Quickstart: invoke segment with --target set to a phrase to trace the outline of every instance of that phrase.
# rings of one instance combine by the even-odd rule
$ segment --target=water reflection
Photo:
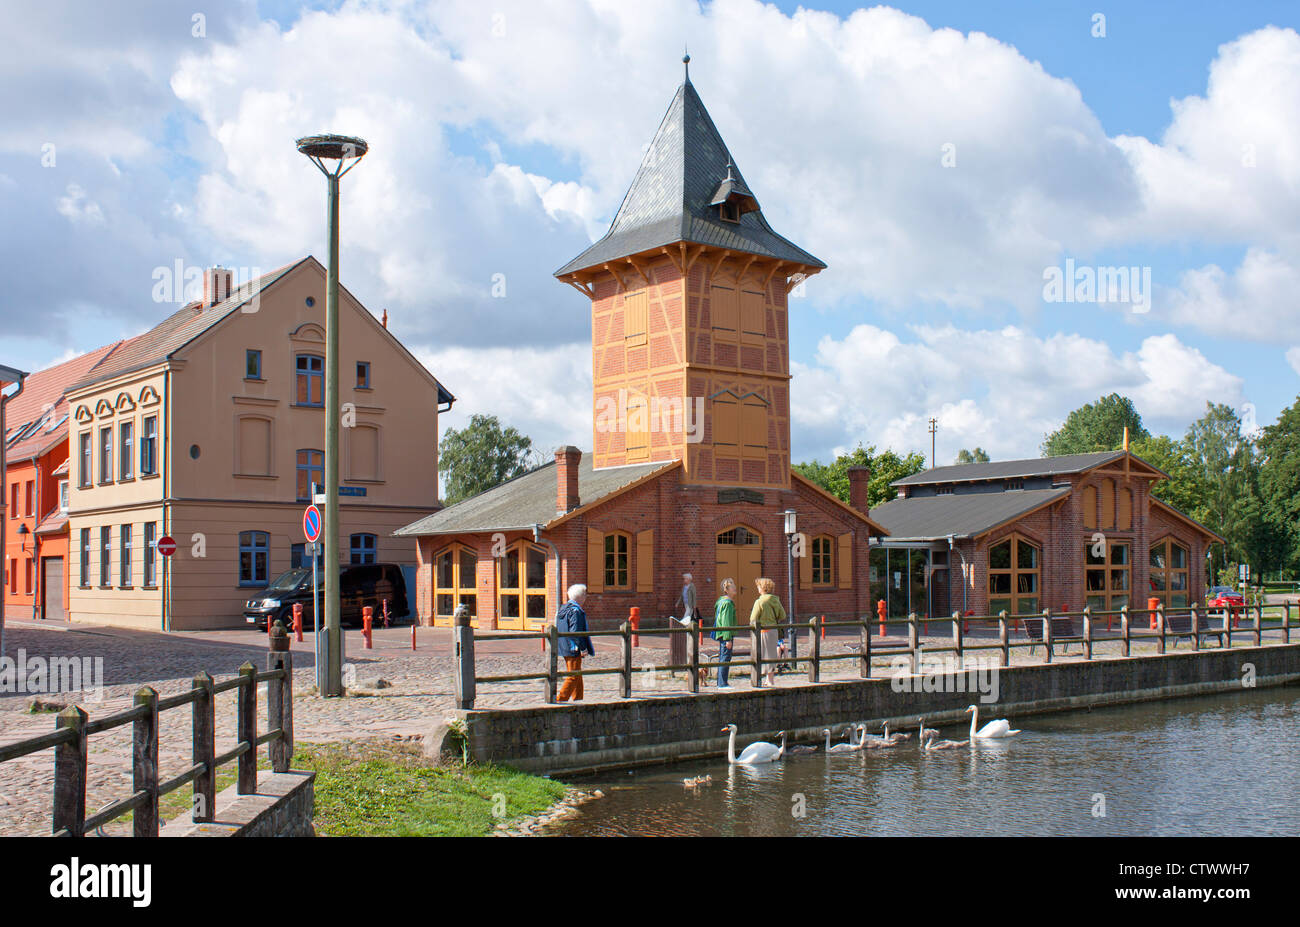
[[[839,835],[872,836],[921,835],[1300,835],[1300,780],[1293,776],[1300,753],[1300,693],[1293,688],[1025,718],[1016,723],[1025,733],[1003,741],[979,741],[965,749],[926,753],[913,740],[898,748],[839,755],[796,756],[771,765],[729,767],[725,762],[657,768],[582,782],[605,790],[607,798],[585,805],[583,813],[548,832],[575,835],[701,835],[738,836]],[[712,781],[695,789],[683,788],[682,779],[711,774]],[[966,727],[944,724],[941,736],[964,739]],[[794,816],[801,803],[806,816]]]

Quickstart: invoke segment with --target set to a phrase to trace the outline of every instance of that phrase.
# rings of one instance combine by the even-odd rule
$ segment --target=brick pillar
[[[557,479],[557,515],[561,515],[580,507],[578,472],[582,454],[578,448],[571,446],[562,446],[555,451]]]
[[[849,503],[851,507],[864,514],[869,513],[868,486],[871,475],[870,468],[862,466],[849,467],[847,472],[850,484],[849,493]]]
[[[210,307],[228,298],[231,292],[233,277],[232,271],[218,266],[214,266],[205,270],[203,276],[203,307]]]

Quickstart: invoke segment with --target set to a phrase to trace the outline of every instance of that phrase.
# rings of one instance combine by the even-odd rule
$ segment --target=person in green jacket
[[[775,685],[776,663],[779,659],[778,650],[778,627],[783,626],[787,620],[787,615],[781,603],[775,594],[775,582],[771,578],[761,577],[755,581],[756,588],[760,594],[751,611],[750,624],[760,628],[761,657],[765,664],[768,687]]]
[[[721,588],[722,594],[715,603],[714,612],[714,630],[713,635],[719,645],[717,662],[724,664],[718,667],[718,689],[729,689],[729,663],[732,657],[732,652],[734,632],[728,629],[736,627],[736,617],[735,602],[737,591],[734,579],[727,578],[722,581]]]

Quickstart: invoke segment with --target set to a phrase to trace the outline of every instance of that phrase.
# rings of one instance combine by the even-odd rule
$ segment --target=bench
[[[1060,645],[1062,654],[1068,651],[1069,642],[1061,639],[1077,636],[1074,623],[1075,619],[1071,617],[1054,617],[1050,618],[1052,623],[1053,648]],[[1022,625],[1027,639],[1035,643],[1044,643],[1044,617],[1040,615],[1021,615],[1016,617],[1022,621]],[[1034,654],[1035,648],[1031,646],[1030,652]]]
[[[1176,648],[1180,639],[1193,637],[1190,611],[1175,611],[1165,613],[1165,625],[1167,633],[1175,638],[1174,645]],[[1222,627],[1216,631],[1208,627],[1208,615],[1202,615],[1199,629],[1202,639],[1208,636],[1218,637],[1219,647],[1223,647]]]

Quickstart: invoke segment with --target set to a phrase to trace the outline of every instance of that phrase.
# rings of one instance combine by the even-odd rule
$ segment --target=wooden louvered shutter
[[[604,586],[604,533],[594,528],[587,528],[587,572],[586,583],[589,592],[603,592]]]
[[[636,538],[636,592],[641,593],[652,592],[654,585],[654,532],[652,528],[637,533]]]
[[[798,537],[802,544],[803,556],[798,558],[799,584],[799,589],[809,589],[812,585],[813,552],[812,545],[814,540],[806,535],[801,533]]]
[[[1119,490],[1118,503],[1118,520],[1117,529],[1122,530],[1131,530],[1132,524],[1133,490],[1124,486]]]
[[[850,589],[853,584],[853,554],[852,533],[847,533],[838,536],[838,588],[843,589]]]

